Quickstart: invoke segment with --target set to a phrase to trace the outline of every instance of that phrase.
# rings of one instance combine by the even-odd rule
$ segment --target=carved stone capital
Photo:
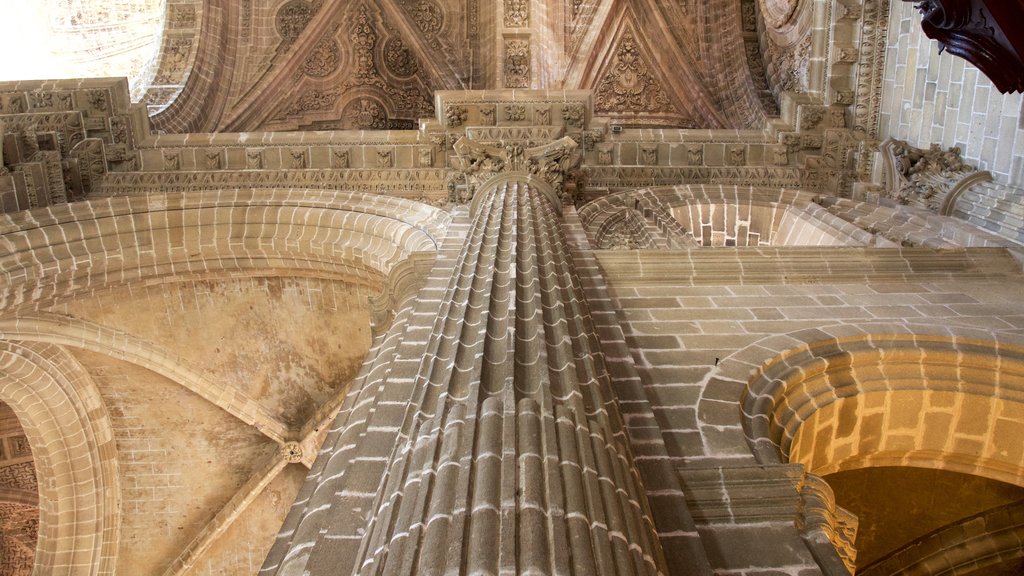
[[[955,147],[943,151],[936,143],[926,150],[914,147],[903,141],[888,138],[879,147],[883,157],[883,166],[886,190],[885,195],[896,203],[929,209],[943,215],[951,214],[957,198],[966,190],[977,183],[991,181],[990,172],[980,171],[962,161],[959,148]]]
[[[578,145],[572,138],[566,137],[538,146],[527,147],[529,143],[522,141],[512,141],[489,144],[477,142],[464,136],[454,145],[468,189],[466,198],[459,198],[460,201],[468,201],[483,184],[498,175],[519,173],[523,176],[542,180],[556,192],[560,204],[573,199],[573,192],[567,184],[575,179],[575,173],[583,157],[577,150]]]

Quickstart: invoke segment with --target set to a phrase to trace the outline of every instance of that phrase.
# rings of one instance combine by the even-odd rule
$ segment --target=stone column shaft
[[[663,574],[664,562],[637,472],[633,464],[594,328],[550,192],[525,173],[499,176],[477,192],[476,214],[453,271],[416,374],[412,394],[413,416],[406,419],[370,507],[357,550],[330,535],[342,533],[352,514],[320,515],[309,509],[291,530],[291,558],[265,574],[324,574],[349,573],[391,575],[420,574]],[[336,461],[320,472],[320,479],[344,476],[346,462]],[[345,492],[344,480],[335,492]]]

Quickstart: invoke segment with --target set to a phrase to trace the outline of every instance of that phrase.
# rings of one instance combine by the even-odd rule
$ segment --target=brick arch
[[[113,574],[118,548],[120,494],[114,437],[108,416],[97,389],[88,375],[72,356],[58,346],[30,343],[0,342],[0,400],[11,406],[23,426],[34,456],[40,488],[39,502],[40,524],[34,572],[46,574]],[[83,566],[91,567],[86,573],[81,570]]]
[[[748,375],[740,404],[743,434],[760,463],[799,462],[818,475],[871,466],[911,466],[942,469],[976,475],[1024,486],[1024,344],[1018,336],[953,327],[869,326],[801,331],[791,335],[772,337],[755,345],[766,360],[750,372],[751,350],[733,356],[724,370],[735,374],[746,363]]]
[[[107,198],[0,216],[0,294],[0,310],[49,300],[139,280],[230,272],[270,275],[303,275],[380,285],[397,264],[415,253],[433,253],[451,218],[446,213],[417,202],[354,192],[276,189],[272,190],[226,190],[203,194],[174,193],[135,197]]]

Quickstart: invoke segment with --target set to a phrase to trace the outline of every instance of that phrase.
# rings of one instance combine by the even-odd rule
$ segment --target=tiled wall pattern
[[[960,146],[968,162],[991,172],[996,180],[1003,183],[1024,184],[1024,125],[1022,121],[1022,98],[1020,94],[1001,94],[979,70],[962,59],[946,54],[938,55],[938,43],[925,37],[920,28],[920,17],[911,3],[894,1],[892,5],[880,126],[880,138],[892,137],[905,140],[916,146],[926,148],[931,143],[940,143],[943,147]]]

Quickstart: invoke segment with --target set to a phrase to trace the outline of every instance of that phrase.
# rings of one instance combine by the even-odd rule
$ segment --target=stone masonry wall
[[[1003,183],[1024,184],[1024,123],[1021,94],[1000,94],[986,77],[975,67],[963,60],[948,54],[938,55],[938,43],[925,37],[920,28],[920,17],[912,3],[893,1],[892,5],[880,121],[880,139],[891,137],[908,141],[915,146],[927,148],[930,143],[939,143],[945,148],[958,145],[962,150],[966,161],[992,173],[996,180]]]

